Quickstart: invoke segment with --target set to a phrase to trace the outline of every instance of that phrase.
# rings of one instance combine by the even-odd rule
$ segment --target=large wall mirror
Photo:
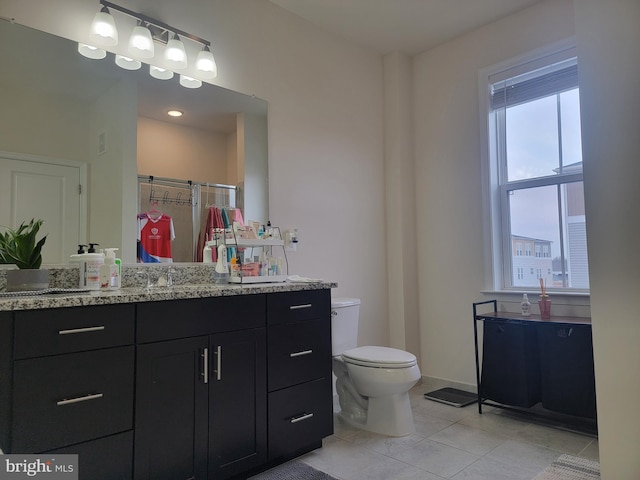
[[[156,208],[163,209],[162,197],[168,200],[164,206],[177,216],[181,202],[170,201],[189,197],[179,191],[181,181],[202,185],[201,197],[195,201],[203,208],[216,203],[215,189],[205,185],[220,184],[234,187],[235,205],[241,208],[245,219],[264,221],[268,219],[267,136],[267,103],[263,100],[204,83],[199,89],[188,89],[179,85],[177,77],[164,81],[150,77],[147,64],[137,71],[124,70],[115,65],[112,53],[102,60],[90,60],[78,54],[75,42],[23,26],[0,20],[0,109],[0,225],[14,225],[32,217],[44,218],[47,238],[44,254],[44,263],[65,263],[80,243],[97,242],[102,247],[118,247],[124,263],[136,262],[137,216],[152,187],[161,198]],[[152,185],[144,185],[149,178],[178,180],[177,190],[156,179]],[[193,261],[193,252],[183,252],[174,261]],[[183,111],[181,118],[169,117],[166,112],[171,109]],[[194,215],[183,201],[184,215]]]

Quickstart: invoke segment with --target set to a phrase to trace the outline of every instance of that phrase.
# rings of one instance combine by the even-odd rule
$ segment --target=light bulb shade
[[[82,55],[88,58],[93,59],[102,59],[106,57],[106,52],[105,50],[82,43],[78,43],[78,52]]]
[[[209,50],[207,46],[201,51],[199,52],[196,61],[196,68],[203,78],[207,79],[211,79],[217,77],[217,66],[214,59],[213,54]]]
[[[177,69],[183,69],[187,67],[187,58],[184,45],[176,34],[172,39],[168,41],[165,50],[165,62],[170,68]]]
[[[137,70],[141,68],[141,62],[122,55],[116,54],[115,57],[115,63],[120,67],[127,70]]]
[[[129,42],[129,47],[128,45],[129,52],[132,56],[142,58],[152,58],[154,55],[154,46],[151,34],[148,28],[140,25],[133,28],[133,30]]]
[[[154,65],[150,65],[149,72],[151,76],[157,79],[163,80],[167,80],[173,78],[174,72]]]
[[[198,88],[202,86],[202,81],[193,78],[185,75],[182,75],[181,73],[179,82],[183,87],[187,88],[191,88],[193,89]]]
[[[92,41],[97,45],[110,46],[118,45],[118,32],[116,27],[114,18],[110,14],[107,8],[105,6],[101,11],[96,14],[91,26],[89,36]]]

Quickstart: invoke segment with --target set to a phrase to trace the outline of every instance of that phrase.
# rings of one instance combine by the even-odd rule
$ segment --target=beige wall
[[[632,480],[640,478],[640,419],[636,413],[640,389],[638,370],[640,366],[640,275],[640,257],[637,252],[640,241],[640,216],[637,211],[640,200],[640,138],[638,134],[640,123],[640,108],[638,47],[640,43],[640,3],[636,0],[581,0],[575,2],[581,96],[585,188],[596,380],[601,468],[603,479]]]
[[[481,169],[478,85],[479,70],[574,35],[572,1],[554,0],[544,2],[414,57],[414,111],[417,229],[417,251],[419,278],[420,331],[423,375],[475,385],[475,369],[472,321],[472,302],[485,299],[481,293],[485,288],[485,247],[483,233],[488,218],[484,218]]]
[[[200,129],[174,125],[167,122],[163,122],[144,117],[138,117],[137,154],[138,173],[144,175],[152,175],[161,177],[212,183],[235,184],[229,178],[227,163],[228,154],[227,149],[227,134],[215,133]]]
[[[67,159],[85,162],[89,153],[89,105],[69,98],[62,99],[43,94],[12,88],[2,85],[0,80],[0,103],[2,110],[0,117],[0,150]]]

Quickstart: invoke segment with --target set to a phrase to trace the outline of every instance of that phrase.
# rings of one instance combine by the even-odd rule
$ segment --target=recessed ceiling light
[[[183,114],[183,112],[179,110],[170,110],[166,113],[170,116],[175,117],[181,117]]]

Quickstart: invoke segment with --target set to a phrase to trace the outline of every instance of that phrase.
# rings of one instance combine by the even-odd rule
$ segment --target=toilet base
[[[365,422],[360,422],[340,413],[338,415],[342,421],[351,426],[368,431],[384,435],[398,437],[406,436],[415,433],[415,426],[408,393],[378,397],[368,397],[368,405]]]

